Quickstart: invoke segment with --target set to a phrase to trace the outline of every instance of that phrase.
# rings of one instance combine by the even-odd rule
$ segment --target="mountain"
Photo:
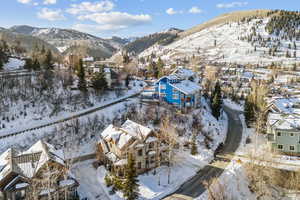
[[[165,31],[152,34],[139,38],[137,38],[133,41],[124,46],[124,48],[123,49],[128,52],[138,54],[145,50],[146,49],[157,43],[162,45],[166,45],[173,42],[177,37],[180,32],[182,32],[182,30],[174,28],[172,28],[170,29]]]
[[[91,54],[88,56],[101,57],[110,57],[113,53],[124,45],[124,41],[114,38],[108,40],[97,37],[90,34],[85,33],[70,29],[48,28],[40,28],[23,25],[19,26],[14,26],[9,29],[12,32],[36,37],[48,42],[57,48],[61,53],[66,54],[76,51],[82,54],[85,54],[89,52],[94,52]],[[86,51],[81,51],[86,48]],[[99,54],[96,52],[99,51]]]
[[[216,18],[185,31],[179,33],[177,38],[172,42],[166,45],[160,44],[155,44],[138,55],[141,57],[146,57],[155,54],[165,60],[196,58],[201,61],[208,63],[210,62],[252,64],[262,64],[279,63],[292,64],[300,61],[300,13],[287,11],[273,10],[252,10],[250,11],[244,11],[234,12],[222,15]]]
[[[57,58],[60,54],[56,47],[52,45],[41,39],[37,38],[33,36],[21,34],[9,31],[8,29],[0,28],[0,40],[3,40],[7,42],[7,44],[11,47],[16,47],[24,49],[28,53],[30,53],[36,46],[40,47],[44,46],[46,50],[51,50]]]

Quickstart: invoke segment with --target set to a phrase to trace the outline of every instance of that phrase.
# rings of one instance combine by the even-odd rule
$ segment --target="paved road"
[[[240,142],[242,138],[242,132],[243,128],[239,117],[240,112],[232,110],[228,108],[224,108],[224,109],[228,116],[229,123],[227,137],[225,142],[224,147],[221,151],[217,156],[217,157],[211,164],[206,166],[202,169],[192,178],[186,182],[175,192],[172,194],[179,194],[195,198],[201,195],[206,189],[203,182],[208,181],[212,178],[220,176],[233,157],[232,156],[239,146]]]

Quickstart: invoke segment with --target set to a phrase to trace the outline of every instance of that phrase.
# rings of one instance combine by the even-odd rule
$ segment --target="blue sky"
[[[0,26],[7,28],[16,25],[28,25],[42,27],[48,27],[71,28],[90,33],[102,37],[119,36],[124,37],[135,36],[139,36],[167,29],[173,27],[187,29],[206,21],[220,14],[237,10],[260,9],[277,9],[300,10],[300,0],[199,0],[4,0],[1,5],[0,10]]]

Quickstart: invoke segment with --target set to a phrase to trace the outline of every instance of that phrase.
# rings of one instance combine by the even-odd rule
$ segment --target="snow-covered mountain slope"
[[[108,40],[97,37],[90,34],[85,33],[70,29],[48,28],[40,28],[22,25],[23,26],[14,26],[9,29],[10,31],[21,34],[34,36],[48,42],[56,47],[61,53],[65,52],[68,48],[76,46],[87,46],[90,48],[100,50],[109,56],[115,51],[120,48],[124,45],[121,41],[113,38]]]
[[[186,36],[166,46],[163,46],[156,44],[143,52],[138,56],[143,57],[147,57],[153,53],[165,60],[180,58],[188,58],[193,56],[200,57],[203,61],[239,63],[245,64],[249,63],[253,64],[278,62],[289,63],[300,62],[300,40],[296,37],[289,37],[289,33],[280,32],[280,34],[269,33],[268,28],[266,28],[269,24],[271,17],[259,17],[250,17],[243,20],[231,21],[223,21],[223,23],[218,23]],[[291,34],[295,35],[299,34],[299,27],[296,31]]]
[[[155,33],[138,38],[132,42],[131,42],[124,46],[124,50],[131,53],[138,54],[142,52],[146,49],[147,49],[153,45],[157,44],[166,45],[171,43],[177,38],[178,34],[182,32],[182,30],[174,28],[170,28],[170,29],[160,32]]]

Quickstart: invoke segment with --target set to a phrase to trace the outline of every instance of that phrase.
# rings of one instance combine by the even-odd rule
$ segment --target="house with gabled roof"
[[[127,158],[129,154],[132,154],[135,160],[137,172],[142,173],[155,167],[159,164],[165,161],[166,153],[166,147],[150,128],[144,126],[130,120],[128,120],[120,126],[122,127],[117,127],[112,124],[107,127],[101,134],[98,144],[97,154],[100,154],[99,159],[106,167],[110,171],[114,171],[117,175],[122,176],[124,175],[124,169],[127,163]]]
[[[192,108],[197,106],[200,97],[201,87],[197,82],[195,82],[196,78],[195,73],[190,70],[180,68],[176,70],[170,75],[161,77],[158,81],[155,82],[155,91],[157,99],[163,100],[170,104],[172,104],[180,108]]]
[[[51,145],[43,141],[39,141],[26,151],[20,152],[13,148],[9,149],[0,155],[0,190],[4,199],[8,200],[25,199],[33,199],[33,194],[36,194],[35,198],[43,200],[48,198],[48,193],[55,194],[57,197],[64,196],[66,191],[68,196],[73,198],[77,196],[77,191],[78,184],[75,179],[70,177],[66,179],[67,175],[65,165],[64,156],[62,152],[57,150]]]
[[[272,151],[275,151],[281,153],[292,155],[300,155],[300,116],[295,114],[270,113],[269,112],[267,123],[267,127],[268,141],[270,145]]]

